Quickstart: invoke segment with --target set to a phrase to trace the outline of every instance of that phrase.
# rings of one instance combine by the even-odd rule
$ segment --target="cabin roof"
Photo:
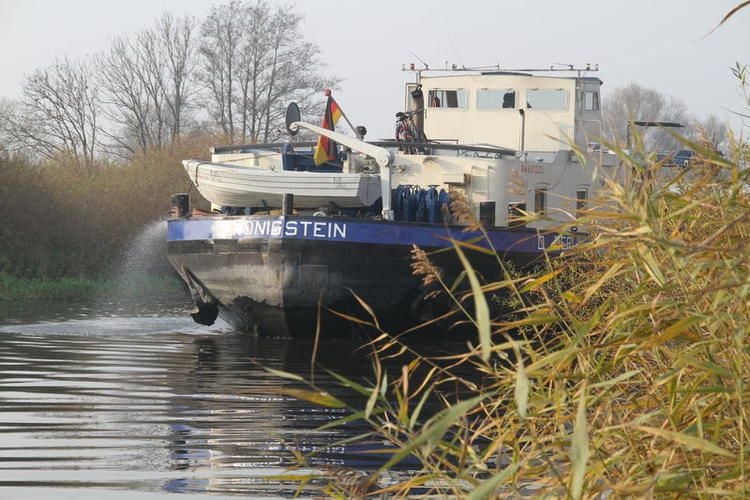
[[[535,79],[574,81],[583,81],[595,83],[601,86],[604,82],[597,77],[585,76],[581,77],[569,76],[547,75],[539,75],[527,72],[509,71],[489,71],[485,72],[460,72],[448,74],[442,74],[424,75],[421,77],[422,81],[443,79],[450,78],[459,78],[471,76],[476,77],[504,77],[519,77]]]
[[[524,72],[506,71],[488,71],[486,72],[481,72],[481,75],[485,76],[486,75],[504,75],[523,76],[527,76],[529,77],[536,76],[531,73]]]

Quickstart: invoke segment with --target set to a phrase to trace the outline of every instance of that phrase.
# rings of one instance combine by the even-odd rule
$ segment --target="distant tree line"
[[[208,209],[180,165],[180,159],[205,157],[211,144],[276,141],[284,129],[284,111],[289,101],[296,101],[309,120],[320,119],[324,100],[322,90],[337,84],[337,79],[323,74],[319,47],[306,41],[301,31],[302,18],[290,6],[272,6],[262,0],[235,1],[212,8],[204,19],[165,13],[147,28],[113,40],[107,50],[76,60],[63,58],[33,72],[24,79],[19,100],[0,99],[0,210],[5,216],[0,228],[0,298],[5,275],[26,278],[99,277],[116,268],[133,235],[150,222],[165,218],[171,193],[190,192],[193,206]]]
[[[720,150],[727,148],[729,130],[727,123],[712,114],[702,119],[693,118],[689,113],[687,105],[678,99],[666,95],[656,90],[643,87],[634,82],[626,86],[616,88],[604,98],[602,108],[605,138],[613,143],[624,145],[627,141],[628,122],[665,122],[681,124],[684,128],[673,130],[677,134],[709,144],[715,149]],[[646,150],[657,151],[673,151],[682,148],[677,140],[663,128],[649,127],[630,132],[639,134]]]
[[[155,149],[170,147],[187,135],[197,132],[217,132],[230,143],[255,143],[277,140],[283,131],[284,110],[289,101],[297,101],[304,113],[320,113],[321,89],[337,84],[337,78],[323,75],[319,47],[305,40],[301,32],[302,17],[289,6],[272,6],[262,0],[252,3],[235,1],[212,8],[205,20],[165,13],[150,26],[130,35],[115,39],[108,50],[79,60],[61,59],[26,76],[19,101],[0,101],[0,153],[11,154],[17,152],[43,159],[64,158],[81,170],[91,169],[101,157],[117,156],[126,158]]]

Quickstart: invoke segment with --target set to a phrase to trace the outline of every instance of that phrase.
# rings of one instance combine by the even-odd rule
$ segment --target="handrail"
[[[294,132],[301,127],[328,138],[353,150],[373,158],[380,167],[380,176],[382,207],[382,217],[386,220],[393,220],[395,214],[391,208],[391,166],[394,160],[394,153],[382,146],[395,148],[404,145],[398,141],[380,141],[366,142],[358,138],[354,138],[331,130],[299,121],[289,124],[290,131]],[[509,149],[483,146],[468,146],[428,142],[421,145],[433,149],[441,149],[457,151],[469,151],[495,154],[500,155],[515,155],[515,151]],[[227,153],[233,151],[251,149],[259,149],[282,148],[285,143],[270,143],[239,146],[229,146],[212,148],[212,153],[216,154]],[[307,145],[311,146],[316,143],[296,143],[296,145]],[[417,147],[421,144],[413,143],[408,144]]]
[[[411,142],[407,144],[416,147],[424,147],[434,150],[461,151],[491,153],[507,156],[512,156],[516,154],[516,150],[501,147],[469,145],[453,144],[448,144],[434,141],[421,143]],[[291,144],[294,146],[311,147],[315,146],[317,142],[311,141],[304,141],[300,142],[286,142],[264,143],[240,145],[220,146],[213,147],[214,154],[229,153],[235,151],[250,149],[281,149],[284,145]],[[396,148],[405,144],[391,139],[386,140],[366,141],[362,141],[368,144],[375,146]]]

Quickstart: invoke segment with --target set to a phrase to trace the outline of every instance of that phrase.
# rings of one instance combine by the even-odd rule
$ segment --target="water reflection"
[[[296,464],[291,448],[307,453],[315,451],[307,467],[315,469],[323,466],[376,467],[381,461],[357,448],[338,445],[340,440],[363,432],[363,428],[316,430],[320,425],[343,415],[343,410],[324,409],[277,394],[273,390],[280,382],[252,360],[270,367],[303,374],[309,373],[310,344],[302,341],[255,337],[217,328],[197,327],[183,311],[155,310],[129,316],[94,316],[91,310],[80,309],[48,315],[44,321],[29,322],[25,311],[4,311],[0,334],[0,434],[0,497],[10,490],[30,499],[38,487],[69,488],[103,488],[142,492],[183,492],[235,495],[293,495],[299,485],[270,478]],[[318,356],[320,363],[352,377],[363,375],[369,365],[352,340],[335,340],[322,344]],[[325,372],[317,371],[316,383],[335,392],[337,385]],[[315,493],[314,483],[306,492]]]

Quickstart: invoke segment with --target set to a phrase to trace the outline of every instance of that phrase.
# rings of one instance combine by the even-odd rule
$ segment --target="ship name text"
[[[296,220],[279,220],[260,219],[256,220],[251,220],[246,222],[242,232],[244,237],[281,237],[281,236],[293,238],[314,239],[332,239],[337,240],[346,239],[347,235],[347,224],[342,222],[318,221]]]

